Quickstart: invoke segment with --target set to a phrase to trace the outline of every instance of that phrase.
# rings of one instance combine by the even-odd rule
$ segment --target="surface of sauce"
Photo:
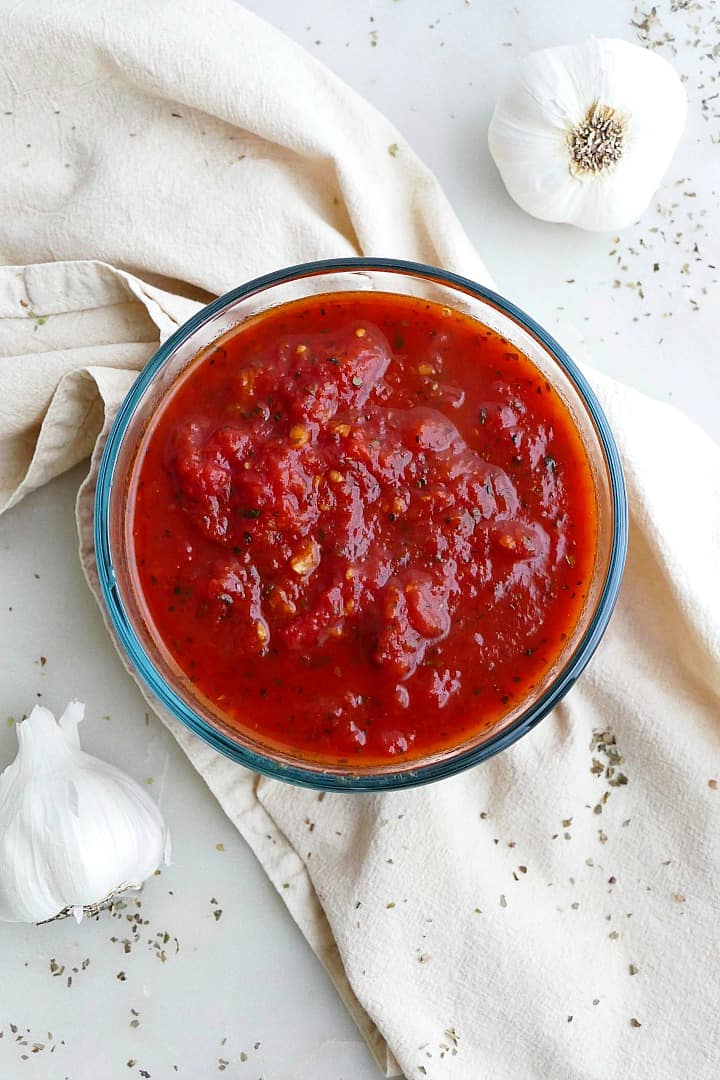
[[[162,403],[139,448],[131,484],[129,533],[140,592],[150,625],[174,663],[234,729],[313,762],[363,766],[424,757],[491,728],[541,682],[577,623],[593,568],[597,536],[595,491],[584,447],[564,402],[533,364],[504,339],[467,315],[417,298],[370,292],[327,294],[277,307],[238,326],[193,361]]]

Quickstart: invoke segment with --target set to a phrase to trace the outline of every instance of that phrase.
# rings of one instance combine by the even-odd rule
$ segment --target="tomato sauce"
[[[129,530],[139,590],[148,620],[175,665],[230,726],[260,742],[317,763],[363,766],[419,758],[463,741],[492,726],[528,696],[550,668],[578,621],[594,564],[597,533],[595,492],[586,453],[565,404],[533,364],[503,338],[465,314],[417,298],[370,292],[322,295],[275,308],[238,326],[196,358],[168,394],[148,428],[138,451],[130,487]]]

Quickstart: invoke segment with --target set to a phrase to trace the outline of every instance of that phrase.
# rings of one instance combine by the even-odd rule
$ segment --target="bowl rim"
[[[447,778],[484,761],[507,748],[533,729],[566,695],[588,663],[604,633],[617,599],[627,554],[628,532],[627,496],[619,452],[606,417],[588,381],[559,343],[523,310],[493,290],[470,279],[427,264],[391,258],[349,257],[305,262],[256,277],[217,298],[197,312],[162,343],[140,373],[122,403],[107,438],[98,471],[93,520],[95,554],[101,594],[115,636],[138,678],[173,716],[220,753],[262,775],[316,790],[366,792],[408,788]],[[119,451],[128,425],[141,398],[161,367],[185,340],[227,306],[277,284],[332,272],[364,270],[405,274],[453,287],[491,304],[537,338],[573,384],[594,423],[608,470],[613,520],[610,556],[597,605],[590,622],[569,660],[544,693],[507,727],[480,745],[399,772],[349,773],[326,772],[318,765],[287,764],[239,745],[222,731],[211,726],[179,696],[154,665],[143,646],[126,611],[117,584],[110,546],[110,498]]]

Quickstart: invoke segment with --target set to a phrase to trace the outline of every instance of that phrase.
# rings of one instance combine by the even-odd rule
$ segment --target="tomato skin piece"
[[[452,590],[446,578],[436,582],[427,576],[421,577],[415,576],[404,588],[409,621],[416,631],[429,640],[437,640],[446,636],[450,632],[451,620],[449,605],[449,597]]]

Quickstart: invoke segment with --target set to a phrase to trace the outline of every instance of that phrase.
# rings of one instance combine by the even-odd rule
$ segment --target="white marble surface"
[[[83,737],[86,748],[119,763],[152,788],[173,828],[175,864],[149,883],[137,905],[77,926],[71,921],[43,927],[0,926],[0,1077],[4,1080],[109,1080],[135,1076],[204,1078],[223,1074],[253,1080],[377,1080],[378,1071],[320,967],[249,851],[160,724],[147,716],[144,703],[113,652],[79,570],[71,505],[83,470],[77,469],[0,519],[0,764],[14,755],[15,733],[4,717],[19,717],[38,700],[58,710],[74,695],[89,703]],[[650,212],[618,240],[533,221],[516,208],[505,193],[486,150],[485,132],[494,100],[510,65],[528,50],[593,34],[634,38],[636,13],[628,0],[560,5],[533,0],[499,3],[457,0],[378,0],[355,5],[331,0],[252,0],[249,6],[296,38],[390,117],[438,175],[499,286],[577,353],[581,336],[596,366],[689,413],[715,437],[720,437],[720,365],[717,358],[720,245],[720,97],[719,57],[711,55],[720,38],[711,3],[659,0],[650,36],[672,60],[686,79],[691,103],[687,133]]]

